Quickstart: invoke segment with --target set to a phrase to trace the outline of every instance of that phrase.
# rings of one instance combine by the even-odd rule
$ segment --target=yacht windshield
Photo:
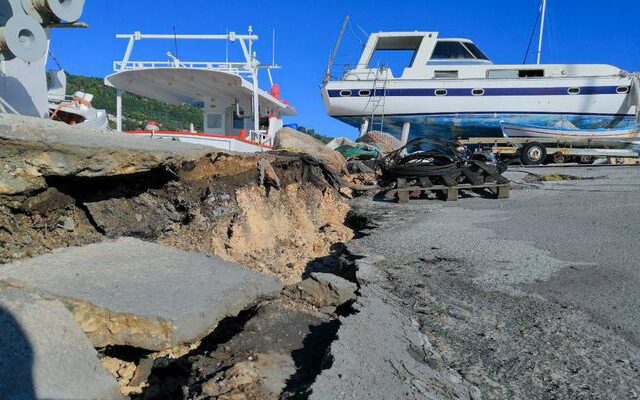
[[[436,44],[431,60],[440,60],[463,59],[475,59],[475,58],[466,47],[459,42],[449,41],[441,41]]]
[[[439,41],[436,45],[431,60],[487,60],[488,59],[473,43],[469,42],[447,41]]]
[[[488,57],[473,43],[469,42],[465,42],[464,45],[477,59],[484,60],[488,60]]]

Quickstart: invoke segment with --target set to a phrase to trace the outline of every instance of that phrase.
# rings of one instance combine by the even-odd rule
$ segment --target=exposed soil
[[[0,202],[0,264],[45,253],[57,248],[92,243],[107,238],[130,236],[158,242],[187,250],[214,254],[279,278],[287,284],[300,280],[309,261],[330,254],[332,244],[349,241],[354,234],[344,224],[349,207],[326,177],[322,167],[299,157],[270,158],[279,181],[276,188],[268,180],[261,184],[257,157],[242,157],[216,154],[183,164],[178,167],[168,166],[138,173],[105,177],[47,176],[45,189],[19,200],[15,198]]]

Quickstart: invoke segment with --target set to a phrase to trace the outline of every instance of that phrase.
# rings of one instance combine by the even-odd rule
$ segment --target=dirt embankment
[[[287,284],[299,281],[309,261],[330,254],[332,244],[350,240],[353,232],[344,225],[349,206],[326,179],[321,166],[296,157],[258,156],[253,157],[212,153],[193,159],[135,160],[136,154],[105,153],[101,162],[82,154],[85,165],[56,171],[56,163],[69,155],[69,149],[48,149],[46,154],[38,145],[31,148],[6,143],[1,156],[5,171],[9,171],[22,180],[35,182],[31,187],[14,185],[13,194],[8,189],[0,198],[0,264],[45,253],[57,248],[92,243],[108,238],[131,236],[153,241],[187,250],[214,254],[279,278]],[[279,182],[271,182],[268,174],[261,184],[259,158],[267,159]],[[98,171],[103,164],[129,164],[124,168]],[[95,171],[87,177],[86,170]]]
[[[130,346],[109,346],[98,348],[103,366],[118,380],[124,394],[140,398],[210,398],[289,398],[306,393],[324,365],[323,360],[339,326],[338,317],[355,296],[356,285],[335,276],[318,272],[340,273],[342,244],[354,238],[354,231],[348,227],[349,205],[338,189],[335,171],[310,157],[286,154],[237,155],[159,140],[141,141],[121,135],[92,134],[34,120],[7,123],[0,115],[0,265],[45,254],[60,248],[84,245],[122,237],[133,237],[185,250],[215,255],[278,278],[288,287],[273,300],[264,301],[223,322],[205,338],[168,351],[154,352]]]

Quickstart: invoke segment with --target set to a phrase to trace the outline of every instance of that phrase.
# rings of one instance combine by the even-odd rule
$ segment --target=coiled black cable
[[[383,175],[387,178],[402,177],[429,177],[459,174],[461,168],[468,156],[466,148],[460,146],[458,143],[442,139],[428,138],[423,138],[411,141],[401,148],[390,153],[380,161],[380,165]],[[407,154],[409,149],[416,149],[417,151]]]

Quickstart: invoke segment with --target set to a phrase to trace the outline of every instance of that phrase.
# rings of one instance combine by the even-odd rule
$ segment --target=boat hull
[[[502,131],[505,137],[512,138],[533,138],[566,139],[599,139],[622,140],[635,140],[640,134],[640,128],[636,127],[631,129],[604,129],[586,130],[564,129],[536,126],[518,125],[502,124]]]
[[[130,132],[125,132],[125,134],[151,138],[152,139],[158,139],[171,140],[213,147],[220,150],[244,153],[257,153],[272,150],[271,146],[264,144],[260,144],[251,140],[230,136],[216,135],[204,133],[178,132],[171,132],[163,131],[159,132],[139,131],[134,131]]]
[[[360,127],[364,117],[371,120],[370,129],[381,129],[399,137],[405,122],[411,123],[411,137],[421,137],[430,136],[450,139],[461,138],[502,136],[500,122],[522,125],[550,126],[565,119],[580,129],[591,129],[628,128],[635,124],[636,107],[630,105],[629,98],[631,79],[623,76],[604,77],[520,79],[403,80],[399,79],[389,81],[384,89],[373,89],[375,83],[371,81],[331,81],[323,88],[322,93],[325,106],[329,115],[354,127]]]
[[[385,116],[382,130],[390,133],[396,137],[400,137],[403,126],[407,122],[411,124],[410,139],[425,137],[436,137],[446,139],[465,139],[475,137],[502,137],[501,123],[520,125],[551,126],[559,121],[566,120],[581,129],[632,128],[635,124],[635,117],[626,115],[611,115],[547,114],[511,114],[502,113],[480,114],[467,114],[457,113],[453,114],[434,115],[430,114],[418,115]],[[361,126],[363,116],[355,117],[334,117],[349,125],[357,128]],[[378,125],[373,129],[380,129]]]

